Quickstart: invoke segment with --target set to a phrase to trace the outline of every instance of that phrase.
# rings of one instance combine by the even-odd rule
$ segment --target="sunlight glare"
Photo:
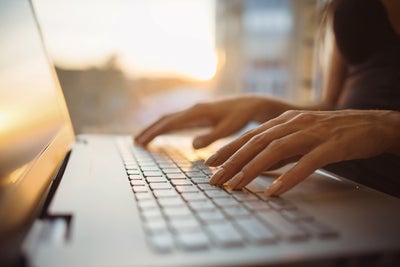
[[[36,0],[45,32],[49,37],[48,44],[52,55],[58,65],[68,68],[82,68],[100,64],[113,54],[119,56],[124,71],[130,76],[136,77],[145,76],[181,76],[203,80],[207,80],[213,77],[216,71],[217,61],[214,49],[215,44],[214,29],[215,25],[214,10],[214,4],[213,0],[192,1],[182,0],[112,1],[95,1],[65,0]],[[80,7],[77,11],[76,6]]]

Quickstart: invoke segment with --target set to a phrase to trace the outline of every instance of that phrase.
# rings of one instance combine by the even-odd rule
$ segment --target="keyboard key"
[[[252,180],[249,184],[244,187],[249,191],[253,193],[264,193],[264,192],[266,188],[264,184],[259,182],[256,177],[256,179]]]
[[[233,198],[217,198],[213,199],[213,201],[217,206],[222,207],[227,207],[238,206],[240,205],[238,201]]]
[[[217,208],[216,207],[214,203],[210,200],[205,200],[203,201],[197,201],[189,202],[189,207],[194,210],[197,211],[213,210]]]
[[[244,239],[240,233],[234,227],[230,222],[226,221],[225,222],[213,223],[207,225],[206,227],[207,231],[209,231],[213,241],[219,246],[226,247],[240,246],[244,244]]]
[[[146,192],[142,193],[135,193],[135,196],[137,200],[143,200],[150,199],[154,199],[154,197],[152,193],[150,192]]]
[[[188,202],[193,201],[197,201],[206,200],[208,199],[203,193],[197,192],[199,193],[182,193],[181,195],[184,200]]]
[[[182,172],[179,168],[173,167],[167,167],[169,168],[162,167],[160,166],[164,173],[169,174],[182,174]]]
[[[158,176],[163,176],[163,174],[160,170],[158,171],[143,171],[143,175],[146,177],[153,176],[160,177]]]
[[[175,207],[184,206],[187,204],[181,199],[183,198],[177,197],[173,197],[169,198],[162,198],[158,199],[158,203],[159,203],[161,207]]]
[[[201,230],[201,227],[198,221],[193,217],[184,217],[180,218],[171,218],[169,221],[169,226],[170,224],[172,230],[176,233],[181,233],[188,232],[197,231]]]
[[[222,190],[213,190],[205,191],[205,193],[208,197],[213,198],[229,198],[230,196],[230,194],[229,194],[221,189]]]
[[[266,201],[270,200],[272,198],[267,196],[266,197],[265,193],[261,192],[263,193],[255,193],[257,197],[259,197],[261,200]]]
[[[184,186],[177,186],[175,187],[176,191],[178,191],[180,193],[194,193],[199,192],[199,190],[196,186],[186,185]]]
[[[140,171],[136,170],[131,170],[130,169],[126,170],[127,174],[130,175],[140,175]]]
[[[199,187],[202,191],[211,190],[221,190],[221,187],[215,186],[208,183],[204,183],[206,184],[198,184],[198,189]]]
[[[213,175],[214,171],[210,170],[212,169],[201,168],[203,172],[204,173],[209,176]]]
[[[142,215],[146,221],[151,221],[156,219],[159,220],[164,220],[162,216],[162,214],[160,210],[158,209],[144,209],[140,211]]]
[[[260,212],[256,213],[256,214],[261,220],[269,225],[274,229],[275,229],[279,236],[286,240],[302,240],[307,239],[309,235],[303,230],[295,224],[291,223],[283,218],[282,215],[275,211],[271,210],[272,211]]]
[[[180,167],[182,171],[186,173],[191,172],[199,172],[199,169],[197,167],[190,163],[186,164],[188,163],[183,164],[181,163],[177,163],[179,167]],[[202,172],[199,173],[203,174]]]
[[[147,184],[142,180],[131,180],[130,183],[132,186],[143,186]]]
[[[167,182],[167,179],[165,177],[161,176],[154,176],[152,177],[146,177],[146,181],[150,183],[166,182]]]
[[[194,182],[192,183],[199,184],[209,184],[209,180],[211,180],[207,177],[208,178],[194,178],[190,179]]]
[[[322,239],[329,238],[334,238],[338,236],[338,232],[331,228],[319,222],[315,221],[303,221],[298,224],[310,234],[314,236],[316,236]]]
[[[143,180],[143,176],[141,175],[129,175],[129,180]]]
[[[168,173],[166,175],[168,179],[187,179],[187,177],[182,173],[183,174]]]
[[[246,217],[250,215],[250,212],[246,209],[242,207],[226,207],[228,208],[223,208],[223,212],[229,217],[234,218],[242,217]]]
[[[258,201],[249,201],[251,202],[247,202],[243,203],[245,207],[252,211],[260,211],[271,210],[271,208],[266,202]]]
[[[234,220],[235,223],[250,241],[256,243],[269,243],[273,242],[277,240],[277,238],[274,232],[259,221],[255,218],[254,217],[252,218],[241,218]]]
[[[209,223],[217,221],[225,221],[226,219],[224,215],[221,211],[217,210],[209,210],[207,211],[201,211],[197,212],[198,217],[204,222],[207,223]]]
[[[309,214],[297,209],[295,210],[284,210],[282,213],[283,216],[290,221],[296,221],[294,222],[309,220],[313,220],[313,217]]]
[[[180,217],[191,216],[192,214],[192,213],[188,207],[184,206],[180,207],[167,207],[163,209],[163,213],[168,217],[171,218]]]
[[[175,164],[172,162],[162,162],[164,163],[159,163],[159,167],[164,170],[165,169],[177,169],[176,164]],[[180,169],[178,169],[179,171],[180,173]]]
[[[151,166],[147,166],[141,167],[142,171],[147,171],[145,172],[150,171],[157,171],[158,173],[159,169],[158,165],[155,164]]]
[[[182,249],[189,250],[203,250],[208,248],[210,244],[210,240],[209,239],[206,235],[205,233],[198,231],[200,232],[181,233],[177,235],[177,240],[178,244]]]
[[[168,232],[168,228],[166,222],[163,220],[152,220],[144,222],[144,226],[145,230],[150,234],[158,234],[166,232]]]
[[[233,197],[239,201],[243,202],[254,201],[259,201],[259,198],[253,194],[248,192],[238,191],[234,191],[231,193]]]
[[[162,183],[156,182],[158,183],[153,183],[153,182],[149,184],[150,188],[153,190],[163,190],[172,189],[172,188],[171,184],[170,184],[166,182]]]
[[[180,195],[174,190],[171,190],[157,189],[158,190],[153,190],[153,192],[155,196],[155,197],[159,198],[176,197]]]
[[[139,166],[135,163],[131,164],[125,164],[125,169],[130,170],[134,170],[138,171],[139,170]]]
[[[268,204],[273,208],[277,210],[283,210],[296,209],[296,207],[294,205],[287,201],[283,199],[274,197],[275,198],[269,198],[268,200]]]
[[[199,171],[187,171],[185,172],[188,177],[195,177],[204,178],[206,177],[203,172]]]
[[[189,179],[171,179],[170,181],[172,185],[177,186],[193,185],[192,181]]]
[[[163,253],[167,253],[172,251],[174,247],[174,241],[172,237],[169,233],[162,233],[164,234],[159,234],[153,235],[149,237],[149,243],[152,248],[158,252]]]
[[[142,193],[145,192],[149,192],[149,188],[146,186],[137,185],[139,186],[134,185],[136,186],[132,186],[132,188],[135,193],[140,193],[138,192]]]
[[[156,208],[158,209],[159,207],[157,203],[154,199],[150,199],[152,200],[142,200],[138,201],[138,205],[142,210],[145,209],[149,209]]]
[[[155,165],[154,161],[151,159],[141,162],[138,161],[138,163],[141,168],[146,167],[151,167]]]

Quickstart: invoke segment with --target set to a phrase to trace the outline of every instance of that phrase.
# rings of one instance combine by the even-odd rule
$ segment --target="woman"
[[[270,98],[258,96],[245,96],[208,103],[198,104],[186,110],[165,116],[148,127],[134,139],[139,145],[146,145],[157,135],[173,130],[196,125],[208,125],[213,127],[209,133],[196,137],[192,143],[195,148],[205,147],[217,139],[230,135],[241,129],[250,121],[261,122],[260,126],[244,134],[220,149],[204,163],[213,166],[220,166],[219,170],[210,178],[210,184],[221,185],[225,183],[233,189],[241,189],[262,172],[296,161],[295,165],[277,179],[266,191],[267,196],[276,196],[285,192],[303,180],[317,169],[332,163],[340,162],[351,165],[351,160],[362,160],[368,158],[367,166],[376,165],[376,170],[379,176],[380,162],[389,163],[388,180],[383,188],[374,176],[361,178],[388,192],[399,194],[400,176],[400,27],[400,2],[396,0],[336,0],[328,4],[335,38],[323,89],[322,101],[314,106],[298,106]],[[331,165],[332,168],[344,172],[345,167]]]

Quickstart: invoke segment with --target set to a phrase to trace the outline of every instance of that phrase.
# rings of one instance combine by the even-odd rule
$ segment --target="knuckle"
[[[285,147],[287,146],[287,142],[281,139],[275,139],[277,140],[273,140],[269,145],[269,149],[271,149],[271,150],[280,152],[284,151]]]
[[[264,136],[262,134],[258,134],[251,137],[251,138],[249,142],[249,145],[253,146],[258,147],[264,146]]]
[[[304,123],[311,122],[315,121],[316,117],[317,116],[311,113],[305,112],[301,112],[295,116],[293,120],[300,123]]]
[[[295,110],[288,110],[284,112],[281,116],[286,117],[293,117],[297,116],[300,112],[301,111]]]
[[[197,103],[193,105],[191,109],[194,111],[201,111],[205,109],[206,104],[204,103],[200,103],[202,102],[198,103]]]
[[[245,139],[247,140],[251,139],[251,138],[257,134],[257,133],[256,129],[252,129],[247,131],[240,137]]]

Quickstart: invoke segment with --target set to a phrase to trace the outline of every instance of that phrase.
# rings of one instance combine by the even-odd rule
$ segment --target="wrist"
[[[283,113],[288,110],[295,109],[295,106],[291,105],[285,101],[270,97],[256,95],[251,97],[251,101],[254,103],[251,106],[253,110],[254,115],[253,120],[262,123],[273,118],[277,117]]]

